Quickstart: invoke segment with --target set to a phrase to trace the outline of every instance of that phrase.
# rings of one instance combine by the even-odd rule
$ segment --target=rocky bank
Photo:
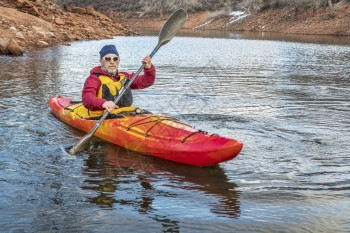
[[[90,7],[81,8],[68,6],[63,9],[48,0],[0,0],[0,55],[22,55],[24,52],[60,44],[67,44],[71,41],[113,38],[118,35],[131,35],[136,34],[132,29],[145,28],[159,31],[170,14],[164,14],[162,18],[156,14],[145,14],[141,12],[107,12],[103,14]],[[336,16],[331,18],[328,8],[313,9],[309,8],[301,8],[269,9],[252,14],[248,12],[236,12],[226,13],[218,11],[214,12],[200,12],[190,13],[184,28],[196,30],[211,30],[252,31],[331,35],[350,36],[350,3],[342,1],[334,5]]]
[[[58,6],[47,0],[0,0],[0,55],[22,55],[24,52],[78,40],[86,40],[112,38],[117,35],[129,35],[136,34],[131,29],[96,11],[91,7],[82,8],[72,7],[68,7],[64,10]]]
[[[350,36],[350,3],[342,1],[334,5],[335,17],[330,17],[330,11],[328,7],[316,9],[310,8],[275,8],[253,13],[235,11],[226,13],[218,11],[216,12],[203,12],[189,13],[189,17],[183,28],[199,30],[219,30],[242,31],[267,32],[273,32],[322,35],[329,35]],[[169,15],[165,15],[161,18],[155,14],[144,14],[141,12],[107,12],[106,14],[133,29],[140,28],[145,28],[160,29]]]

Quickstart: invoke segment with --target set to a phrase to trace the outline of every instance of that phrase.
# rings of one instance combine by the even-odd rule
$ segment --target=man
[[[123,96],[117,104],[114,104],[114,99],[118,94],[122,86],[126,84],[132,77],[134,73],[120,72],[118,68],[120,61],[119,53],[114,45],[105,45],[100,51],[100,66],[94,67],[90,72],[90,76],[86,79],[82,93],[82,100],[85,107],[90,110],[101,110],[105,109],[110,112],[114,109],[120,107],[130,106],[133,100],[131,90],[127,89]],[[130,87],[132,89],[144,89],[154,84],[156,72],[154,65],[152,64],[150,56],[146,56],[142,61],[145,66],[143,75],[138,75]]]

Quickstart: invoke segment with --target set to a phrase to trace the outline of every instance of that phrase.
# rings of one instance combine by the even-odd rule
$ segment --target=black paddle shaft
[[[183,25],[187,19],[187,12],[182,9],[178,9],[180,10],[175,11],[168,19],[162,28],[159,34],[158,43],[157,45],[149,56],[152,58],[156,53],[159,49],[162,46],[169,42]],[[137,71],[126,85],[122,87],[118,94],[117,98],[113,101],[116,105],[118,103],[125,92],[132,84],[140,73],[144,68],[146,64],[142,64],[142,65]],[[94,128],[96,127],[98,128],[101,122],[108,116],[109,112],[107,111],[100,119],[99,123],[96,124]]]

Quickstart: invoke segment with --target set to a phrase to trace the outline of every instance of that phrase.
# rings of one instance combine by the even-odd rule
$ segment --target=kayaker
[[[97,66],[91,69],[90,74],[85,81],[82,93],[82,97],[83,105],[90,110],[100,110],[107,109],[109,112],[116,108],[121,107],[130,106],[133,101],[132,93],[130,89],[125,92],[123,96],[117,104],[114,104],[114,99],[118,94],[118,92],[125,83],[133,77],[133,73],[123,72],[119,71],[118,68],[120,61],[120,57],[115,45],[110,44],[102,47],[99,53],[100,55],[100,66]],[[150,56],[146,56],[141,62],[145,65],[143,74],[139,75],[134,81],[130,87],[132,89],[144,89],[154,84],[156,73],[154,65],[152,64]]]

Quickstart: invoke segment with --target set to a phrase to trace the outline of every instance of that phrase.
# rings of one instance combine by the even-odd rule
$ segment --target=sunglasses
[[[109,62],[113,59],[113,61],[118,61],[119,57],[104,57],[102,58],[106,61],[110,61]]]

